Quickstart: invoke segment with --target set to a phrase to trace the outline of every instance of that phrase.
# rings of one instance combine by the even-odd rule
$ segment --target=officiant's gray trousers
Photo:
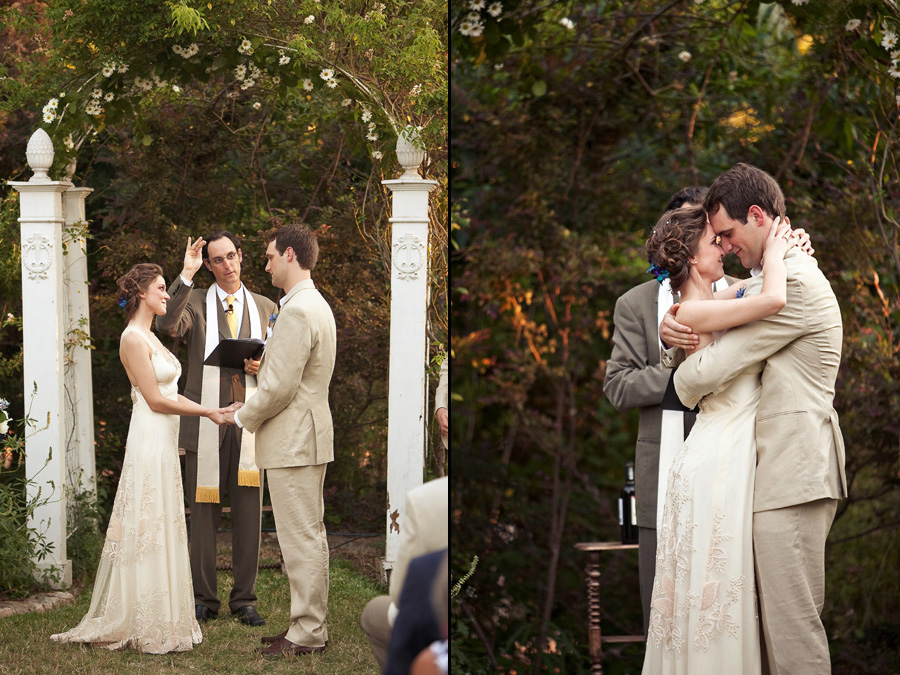
[[[231,511],[232,566],[234,581],[228,604],[232,612],[244,606],[257,604],[255,585],[257,579],[261,530],[262,488],[238,486],[238,470],[240,448],[234,426],[227,429],[220,447],[220,501],[228,495]],[[185,483],[190,511],[190,556],[195,602],[215,612],[219,611],[220,601],[217,594],[217,529],[221,521],[222,503],[196,503],[197,465],[197,453],[188,451],[185,456]]]

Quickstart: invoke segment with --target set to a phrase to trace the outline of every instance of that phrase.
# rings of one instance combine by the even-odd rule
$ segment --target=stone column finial
[[[53,144],[48,134],[42,128],[38,128],[29,139],[26,150],[26,158],[29,165],[34,173],[28,182],[35,183],[47,183],[51,182],[48,171],[52,165],[54,154]]]
[[[407,126],[399,132],[397,141],[396,150],[399,162],[404,169],[403,176],[420,178],[417,169],[422,163],[425,157],[425,152],[419,131],[415,128],[411,126]]]

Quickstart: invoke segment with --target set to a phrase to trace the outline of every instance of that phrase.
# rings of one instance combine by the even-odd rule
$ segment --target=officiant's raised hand
[[[203,265],[202,249],[206,242],[201,236],[194,241],[189,236],[185,254],[183,268],[180,275],[189,281],[191,281],[194,275]]]

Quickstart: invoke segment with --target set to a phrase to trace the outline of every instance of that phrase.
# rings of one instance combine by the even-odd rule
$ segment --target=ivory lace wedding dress
[[[759,399],[761,366],[757,364],[745,370],[722,392],[702,399],[698,418],[687,440],[678,452],[669,475],[661,528],[659,533],[649,629],[643,675],[712,675],[733,674],[754,675],[761,671],[752,538],[753,494],[756,462],[755,419]]]
[[[111,649],[131,648],[141,652],[164,653],[190,650],[202,641],[202,633],[196,620],[186,532],[181,471],[177,447],[179,416],[153,412],[136,386],[131,389],[133,407],[122,471],[96,577],[90,608],[80,623],[68,632],[50,636],[53,641],[89,643]],[[122,333],[139,332],[152,350],[151,359],[161,393],[167,398],[175,400],[181,368],[176,358],[145,332],[130,326]]]

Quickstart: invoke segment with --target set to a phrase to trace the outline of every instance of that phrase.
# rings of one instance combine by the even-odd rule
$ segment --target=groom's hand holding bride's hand
[[[227,424],[225,416],[226,410],[227,409],[222,408],[209,411],[206,416],[212,421],[218,425]]]
[[[243,402],[238,401],[231,404],[228,408],[224,409],[225,415],[225,423],[235,426],[234,413],[243,406]]]

